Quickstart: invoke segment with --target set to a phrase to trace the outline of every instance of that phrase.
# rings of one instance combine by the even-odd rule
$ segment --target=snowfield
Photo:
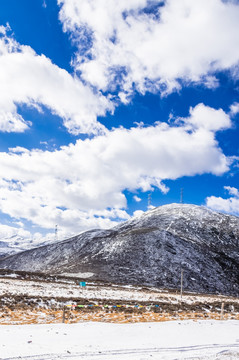
[[[82,359],[127,360],[139,360],[158,359],[162,360],[185,359],[223,359],[227,360],[239,358],[239,321],[213,321],[176,321],[156,323],[122,324],[90,323],[42,325],[0,326],[0,360],[62,360],[67,359],[78,360]]]

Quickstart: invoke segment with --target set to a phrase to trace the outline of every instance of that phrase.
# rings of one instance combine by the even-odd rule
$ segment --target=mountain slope
[[[181,204],[172,204],[156,208],[147,212],[140,217],[132,219],[109,230],[96,230],[88,231],[68,240],[41,247],[10,256],[0,261],[0,268],[51,273],[73,273],[83,277],[90,276],[93,281],[97,279],[118,283],[140,284],[162,287],[180,288],[181,269],[184,269],[184,289],[202,292],[215,292],[231,294],[239,294],[239,218],[233,216],[217,213],[200,206]]]

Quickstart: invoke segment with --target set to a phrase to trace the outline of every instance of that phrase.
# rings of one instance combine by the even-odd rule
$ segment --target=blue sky
[[[0,4],[0,211],[0,236],[4,237],[18,234],[23,237],[36,238],[53,237],[55,224],[59,226],[59,237],[63,238],[87,229],[109,227],[147,210],[149,193],[152,199],[151,206],[157,206],[180,201],[180,189],[184,189],[184,202],[207,206],[213,209],[239,215],[238,172],[239,66],[239,3],[235,1],[207,0],[122,0],[118,2],[111,0],[3,0]]]

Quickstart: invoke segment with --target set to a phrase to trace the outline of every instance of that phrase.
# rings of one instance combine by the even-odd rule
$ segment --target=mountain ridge
[[[190,291],[206,292],[239,295],[239,217],[215,212],[207,208],[194,205],[182,204],[169,204],[150,210],[139,217],[135,217],[108,230],[91,230],[66,240],[32,249],[0,260],[0,268],[6,268],[17,270],[32,271],[55,274],[76,274],[82,278],[85,274],[92,280],[103,280],[117,283],[176,288],[180,287],[181,268],[184,270],[184,288]]]

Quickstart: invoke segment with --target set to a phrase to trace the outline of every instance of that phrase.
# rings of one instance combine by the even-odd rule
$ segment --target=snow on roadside
[[[87,322],[75,324],[28,325],[14,326],[0,326],[0,360],[13,359],[29,360],[38,359],[50,360],[59,359],[91,359],[95,358],[109,360],[120,359],[124,360],[155,359],[165,360],[180,359],[226,359],[238,359],[239,353],[239,321],[213,321],[175,321],[159,323],[117,324]]]

